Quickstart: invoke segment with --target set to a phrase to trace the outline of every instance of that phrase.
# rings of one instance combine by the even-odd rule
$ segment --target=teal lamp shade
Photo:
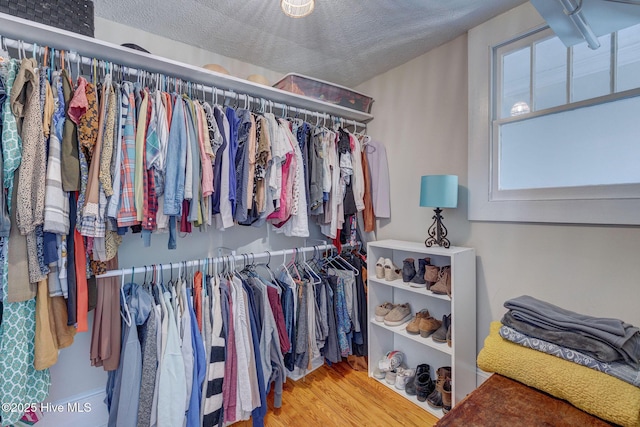
[[[421,177],[420,207],[446,208],[456,208],[458,196],[458,176],[454,175],[430,175]]]

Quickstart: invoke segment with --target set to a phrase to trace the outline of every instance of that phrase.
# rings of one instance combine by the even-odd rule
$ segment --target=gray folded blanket
[[[621,353],[626,360],[638,364],[640,360],[640,329],[618,319],[608,318],[598,318],[573,312],[543,301],[538,300],[530,296],[525,295],[508,300],[504,303],[504,307],[510,310],[514,318],[549,331],[571,331],[600,340],[610,345]]]
[[[522,321],[515,319],[510,310],[502,318],[501,323],[522,333],[528,336],[546,341],[564,347],[579,351],[596,359],[603,362],[611,362],[623,359],[621,353],[606,343],[594,338],[570,331],[550,331]]]

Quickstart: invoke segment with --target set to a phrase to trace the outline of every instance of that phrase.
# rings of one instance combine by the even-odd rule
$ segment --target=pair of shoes
[[[435,389],[429,395],[426,400],[429,406],[435,409],[442,409],[444,413],[448,412],[451,408],[452,404],[451,387],[451,367],[445,366],[446,367],[441,367],[436,371],[437,377]]]
[[[408,302],[407,303],[395,305],[393,309],[384,317],[384,324],[388,326],[398,326],[403,324],[411,319],[411,308]]]
[[[442,322],[430,316],[420,319],[419,328],[419,333],[422,338],[427,338],[430,336],[440,328],[442,324]]]
[[[383,278],[387,281],[391,281],[396,280],[402,277],[401,270],[388,258],[380,257],[376,264],[376,278],[379,279],[383,279]]]
[[[386,281],[393,281],[398,279],[402,277],[401,269],[394,264],[391,259],[387,258],[384,261],[384,277]]]
[[[384,302],[383,304],[379,305],[375,308],[375,320],[378,322],[383,322],[386,315],[395,308],[394,304],[390,302]]]
[[[394,304],[390,302],[384,302],[383,304],[379,305],[375,308],[375,320],[378,322],[383,322],[388,326],[397,326],[403,324],[411,318],[411,308],[408,303],[400,304]]]
[[[406,386],[415,376],[415,370],[401,367],[396,370],[396,376],[395,387],[400,390],[405,390]]]
[[[416,387],[417,377],[425,373],[430,373],[430,369],[430,366],[427,364],[420,364],[416,366],[414,377],[410,379],[407,383],[405,387],[405,391],[407,395],[417,395]],[[430,380],[430,374],[429,375]]]
[[[440,343],[444,343],[446,342],[450,343],[451,339],[450,336],[451,318],[451,314],[447,315],[444,315],[442,319],[441,326],[433,333],[432,337],[433,341]],[[446,338],[449,337],[449,339]]]
[[[444,266],[439,269],[438,277],[436,283],[428,289],[435,294],[439,294],[443,295],[445,294],[451,297],[451,266]]]
[[[404,358],[404,354],[400,351],[395,350],[386,353],[381,359],[378,363],[378,368],[381,373],[385,374],[390,371],[395,371],[399,367],[401,367]],[[384,378],[384,375],[381,376]],[[375,375],[375,369],[374,372]]]
[[[427,283],[425,279],[425,274],[427,266],[430,265],[430,257],[425,257],[427,258],[418,259],[418,270],[416,271],[414,262],[415,262],[413,258],[408,258],[403,261],[403,267],[402,274],[404,283],[409,283],[411,287],[425,287]]]
[[[423,309],[416,313],[413,319],[407,324],[406,329],[407,333],[414,335],[420,334],[420,328],[419,328],[421,320],[431,317],[427,309]]]
[[[433,393],[435,389],[435,385],[431,377],[429,370],[427,370],[416,377],[416,385],[415,383],[417,400],[422,402],[426,401],[429,396]]]
[[[430,264],[425,266],[424,278],[426,285],[427,290],[431,290],[430,289],[438,280],[439,273],[441,268]]]

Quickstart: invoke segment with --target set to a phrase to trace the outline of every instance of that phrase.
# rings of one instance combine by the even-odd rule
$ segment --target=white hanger
[[[124,291],[125,279],[125,274],[123,269],[121,280],[121,285],[120,290],[124,312],[124,314],[121,309],[121,315],[127,325],[127,326],[131,326],[132,320],[131,314],[129,310]],[[133,273],[136,268],[132,268],[132,279],[133,277]]]

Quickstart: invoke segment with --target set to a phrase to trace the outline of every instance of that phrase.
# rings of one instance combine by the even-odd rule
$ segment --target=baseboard
[[[105,397],[105,393],[103,389],[97,389],[81,395],[76,395],[60,401],[52,402],[45,402],[41,406],[43,416],[42,420],[37,423],[37,427],[84,427],[89,426],[102,427],[106,427],[108,422],[108,412],[104,401]]]
[[[478,368],[476,370],[476,378],[477,378],[476,382],[477,386],[479,386],[491,376],[493,374],[484,371]]]

